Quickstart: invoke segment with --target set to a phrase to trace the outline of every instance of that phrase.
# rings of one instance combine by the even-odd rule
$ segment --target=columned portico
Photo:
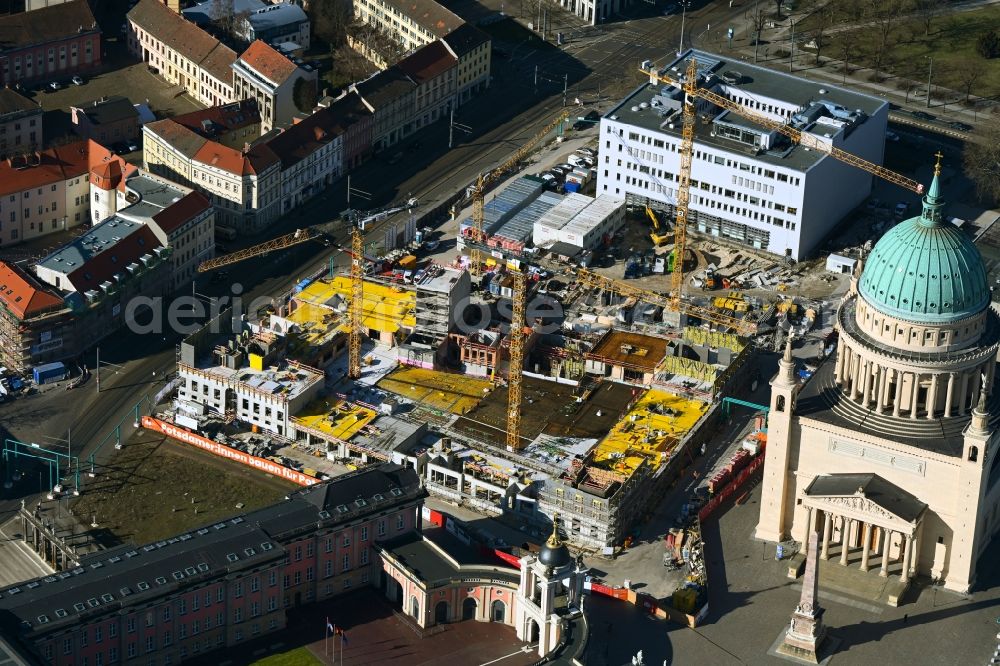
[[[916,537],[927,505],[875,474],[835,474],[816,477],[805,489],[802,504],[809,517],[806,526],[814,525],[821,513],[823,527],[819,543],[820,557],[830,559],[832,548],[839,546],[839,564],[857,566],[864,572],[871,571],[873,560],[878,568],[878,576],[885,577],[897,572],[904,583],[909,580],[915,567],[915,554],[919,550]],[[839,523],[839,543],[835,538],[833,526]]]

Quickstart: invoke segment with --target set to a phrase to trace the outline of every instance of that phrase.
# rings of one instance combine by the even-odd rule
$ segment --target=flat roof
[[[888,104],[885,100],[825,83],[819,83],[717,54],[698,50],[690,50],[658,70],[672,77],[681,77],[689,59],[693,57],[704,67],[712,68],[713,81],[750,99],[757,97],[776,100],[801,110],[813,103],[827,102],[840,106],[849,111],[859,110],[869,117]],[[665,87],[676,93],[677,89],[660,84],[644,83],[627,96],[615,107],[604,114],[604,118],[680,138],[681,122],[679,114],[671,121],[651,105]],[[824,152],[796,146],[790,148],[786,145],[774,152],[756,152],[744,144],[718,136],[713,136],[712,124],[695,123],[695,143],[735,153],[745,154],[747,158],[798,171],[804,171],[827,156]],[[759,126],[727,112],[725,122],[755,128]],[[732,84],[724,82],[722,77],[727,71],[740,74],[739,82]]]
[[[304,366],[298,365],[257,370],[247,366],[235,369],[219,365],[199,367],[198,370],[219,379],[235,381],[246,387],[268,394],[280,395],[286,400],[293,400],[314,384],[324,379],[323,374]]]
[[[463,414],[477,404],[489,391],[492,385],[487,379],[474,377],[468,375],[409,366],[399,366],[378,383],[378,387],[416,403],[456,414]]]
[[[606,360],[614,364],[640,369],[646,372],[652,372],[664,358],[672,343],[669,339],[632,332],[612,329],[586,354],[587,358]]]
[[[148,174],[139,172],[126,180],[125,185],[127,191],[131,191],[126,194],[126,201],[129,205],[119,211],[118,217],[148,223],[154,216],[178,202],[192,190],[188,188],[177,185]]]
[[[335,276],[332,280],[324,279],[314,281],[293,297],[298,307],[286,316],[311,337],[322,338],[327,330],[346,325],[345,311],[352,292],[349,276]],[[394,333],[402,328],[413,329],[416,325],[415,311],[416,307],[416,295],[413,289],[402,286],[390,286],[365,279],[363,291],[363,324],[365,328]]]
[[[613,429],[593,450],[587,463],[622,473],[627,477],[635,471],[644,459],[655,469],[672,457],[675,447],[688,432],[694,427],[707,410],[708,404],[702,401],[689,399],[658,389],[653,389],[646,392]]]
[[[382,547],[423,581],[430,582],[453,578],[463,566],[495,567],[499,574],[517,575],[516,569],[504,564],[497,558],[485,555],[465,544],[442,528],[428,528],[421,533],[413,532],[381,543]]]
[[[372,409],[343,400],[333,400],[321,399],[312,402],[300,411],[292,420],[296,423],[315,430],[338,440],[348,441],[357,434],[376,418],[377,414]]]

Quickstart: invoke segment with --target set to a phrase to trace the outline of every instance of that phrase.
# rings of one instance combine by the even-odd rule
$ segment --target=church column
[[[927,413],[926,418],[930,420],[934,418],[937,398],[938,380],[938,373],[931,374],[931,383],[927,394],[926,403],[926,409]]]
[[[846,360],[849,354],[848,348],[844,345],[839,349],[836,367],[836,381],[839,385],[843,385],[844,375],[844,369]]]
[[[859,355],[854,354],[852,365],[850,381],[851,385],[850,392],[850,397],[852,400],[856,400],[858,396],[861,365],[861,359]]]
[[[876,396],[876,413],[882,414],[886,406],[888,395],[888,370],[885,366],[881,366],[879,370],[879,375],[878,386]]]
[[[903,568],[901,578],[902,582],[908,582],[910,575],[911,552],[912,548],[912,535],[906,535],[905,537],[903,561]]]
[[[853,519],[842,517],[842,539],[841,537],[842,548],[840,558],[840,564],[846,566],[848,562],[849,551],[850,547],[851,530],[853,522]]]
[[[910,419],[917,419],[918,403],[920,378],[920,373],[912,373],[913,381],[912,379],[910,402]]]
[[[828,510],[824,512],[824,529],[821,555],[822,559],[827,560],[829,559],[829,549],[832,531],[833,521],[833,516]]]
[[[959,407],[958,412],[959,415],[964,415],[967,410],[967,401],[969,377],[969,372],[964,370],[960,383],[959,401],[958,403]]]
[[[893,374],[895,385],[893,403],[893,416],[899,418],[901,410],[903,379],[902,373],[898,370],[893,369]]]
[[[947,418],[951,416],[952,406],[953,400],[955,379],[956,375],[953,372],[949,374],[948,379],[943,417]]]
[[[888,573],[889,559],[890,561],[889,553],[891,542],[894,532],[882,529],[882,543],[881,554],[882,560],[879,575],[881,577],[887,577]]]
[[[872,381],[871,363],[869,360],[865,360],[863,364],[863,376],[861,396],[861,405],[867,407],[871,393],[871,379]]]
[[[862,558],[860,567],[862,571],[868,571],[869,565],[871,528],[871,524],[866,521],[863,525],[863,529],[861,546],[862,550]]]

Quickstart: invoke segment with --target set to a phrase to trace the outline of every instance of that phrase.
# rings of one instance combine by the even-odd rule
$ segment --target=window
[[[64,655],[68,655],[72,653],[73,645],[72,638],[65,638],[64,640],[63,651]]]
[[[360,540],[363,541],[367,541],[368,539],[368,530],[367,526],[363,526],[362,528],[361,526]]]
[[[331,577],[333,574],[333,563],[332,559],[327,559],[325,563],[325,577]]]
[[[164,622],[171,621],[171,610],[169,606],[165,606],[162,611],[162,618]]]
[[[242,622],[243,618],[243,608],[237,607],[234,611],[234,623],[238,623]]]
[[[350,537],[346,532],[343,536],[342,543],[342,547],[346,547],[350,546]]]
[[[386,527],[384,519],[379,519],[377,526],[377,532],[378,536],[384,536],[386,532]]]
[[[113,646],[109,648],[108,655],[108,659],[109,663],[116,663],[118,660],[118,649]],[[133,643],[129,645],[134,645]]]
[[[349,554],[344,554],[342,561],[342,571],[348,571],[350,568],[350,558]]]
[[[234,590],[234,598],[241,598],[244,593],[243,581],[239,581],[235,583]]]
[[[151,635],[146,637],[146,651],[147,653],[151,652],[155,650],[155,637]]]
[[[117,637],[117,624],[113,623],[109,623],[108,630],[109,638],[113,638]]]
[[[134,642],[130,642],[127,647],[127,656],[130,658],[134,658],[137,652],[136,643]]]
[[[333,542],[332,538],[328,537],[325,541],[325,552],[330,553],[333,551]]]
[[[251,592],[258,592],[260,588],[260,582],[258,576],[254,576],[251,580],[251,584],[250,588]]]
[[[182,598],[178,600],[178,615],[186,615],[186,600]]]
[[[135,618],[131,616],[127,618],[127,633],[135,633],[136,627]]]
[[[102,628],[98,625],[94,630],[94,643],[97,644],[101,643],[103,639],[102,636]]]
[[[269,582],[269,586],[274,587],[276,584],[276,573],[274,570],[270,570],[268,574]]]
[[[294,561],[301,561],[302,557],[302,545],[297,545],[294,550]]]
[[[403,530],[405,527],[405,520],[404,515],[400,514],[398,515],[397,516],[397,530]]]

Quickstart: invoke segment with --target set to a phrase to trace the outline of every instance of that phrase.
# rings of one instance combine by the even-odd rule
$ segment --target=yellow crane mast
[[[349,338],[349,369],[348,376],[355,381],[361,377],[361,340],[363,321],[363,286],[364,270],[363,235],[360,229],[356,226],[351,231],[351,242],[352,250],[350,274],[352,295],[349,313],[349,323],[350,327]]]
[[[473,209],[471,239],[475,244],[470,250],[470,272],[478,277],[482,271],[483,257],[482,250],[477,246],[486,242],[486,233],[484,227],[484,195],[487,187],[515,167],[530,154],[533,149],[553,130],[564,122],[569,116],[569,111],[563,111],[559,115],[519,148],[514,154],[498,167],[486,175],[480,174],[474,189],[473,198]]]
[[[697,67],[695,59],[690,58],[684,82],[684,93],[682,120],[682,141],[680,155],[680,164],[677,193],[676,216],[674,231],[674,260],[671,275],[671,295],[674,301],[672,310],[680,311],[684,280],[684,264],[686,249],[686,234],[689,203],[691,167],[693,156],[693,143],[696,114],[694,93],[697,86]]]
[[[294,232],[257,245],[201,262],[197,268],[197,272],[202,273],[207,272],[275,251],[280,250],[311,240],[317,239],[321,235],[309,229],[299,229]]]
[[[524,359],[523,354],[525,320],[526,276],[519,270],[513,272],[514,280],[512,294],[512,313],[510,329],[510,347],[508,381],[508,400],[506,444],[508,450],[515,451],[521,449],[520,427],[522,384]]]

